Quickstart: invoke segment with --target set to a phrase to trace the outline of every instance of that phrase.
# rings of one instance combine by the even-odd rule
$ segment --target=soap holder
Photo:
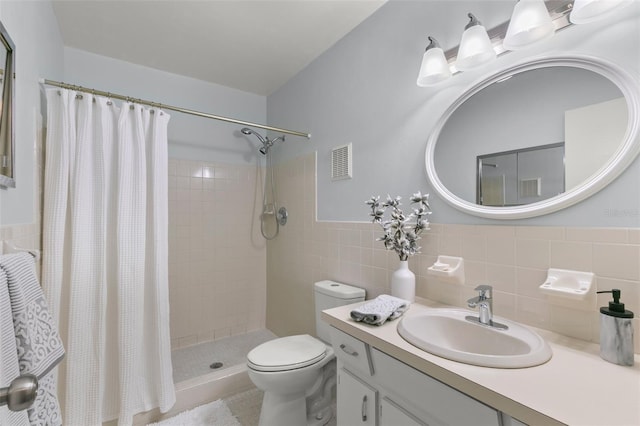
[[[549,269],[547,278],[543,284],[539,287],[542,292],[548,295],[577,300],[584,300],[588,295],[594,280],[594,273],[559,269]]]
[[[450,256],[440,255],[432,266],[428,267],[428,274],[431,275],[436,276],[447,281],[455,282],[460,284],[464,284],[464,263],[463,258]]]

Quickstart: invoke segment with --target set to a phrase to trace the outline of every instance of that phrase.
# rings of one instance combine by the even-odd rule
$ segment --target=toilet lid
[[[296,369],[311,365],[324,358],[326,350],[326,345],[319,340],[307,334],[280,338],[264,343],[251,350],[247,356],[248,362],[251,368],[261,371],[279,371]]]

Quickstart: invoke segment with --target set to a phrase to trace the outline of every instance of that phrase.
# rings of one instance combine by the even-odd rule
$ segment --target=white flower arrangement
[[[370,215],[373,223],[379,223],[384,231],[384,235],[376,240],[382,241],[387,250],[395,250],[401,261],[406,261],[411,256],[420,252],[421,247],[417,246],[417,241],[421,239],[420,234],[425,230],[429,230],[429,222],[427,216],[432,213],[428,203],[429,194],[424,195],[419,192],[414,194],[410,198],[412,204],[417,204],[417,207],[407,216],[400,208],[400,196],[393,199],[388,195],[386,201],[381,204],[379,196],[373,197],[365,203],[371,207],[371,211]],[[391,209],[391,220],[382,220],[387,207]],[[408,223],[415,218],[415,224]]]

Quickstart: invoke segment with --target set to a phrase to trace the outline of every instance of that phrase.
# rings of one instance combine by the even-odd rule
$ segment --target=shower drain
[[[214,362],[209,366],[211,370],[212,369],[217,369],[222,367],[223,365],[223,363],[221,362]]]

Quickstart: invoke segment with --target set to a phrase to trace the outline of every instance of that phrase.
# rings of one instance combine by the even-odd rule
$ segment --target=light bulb
[[[473,68],[488,62],[496,58],[496,53],[493,48],[485,27],[477,20],[473,14],[469,13],[468,15],[471,20],[465,28],[458,51],[456,63],[456,68],[463,71]]]
[[[503,44],[504,48],[508,50],[516,50],[527,47],[532,44],[550,37],[554,34],[555,28],[543,0],[519,0],[514,9]]]
[[[417,81],[418,86],[423,87],[436,84],[452,76],[451,73],[448,62],[441,47],[439,45],[435,38],[429,37],[430,44],[426,48],[422,61]]]
[[[608,17],[622,8],[633,3],[633,0],[575,0],[569,19],[573,24],[582,24],[591,22]]]

